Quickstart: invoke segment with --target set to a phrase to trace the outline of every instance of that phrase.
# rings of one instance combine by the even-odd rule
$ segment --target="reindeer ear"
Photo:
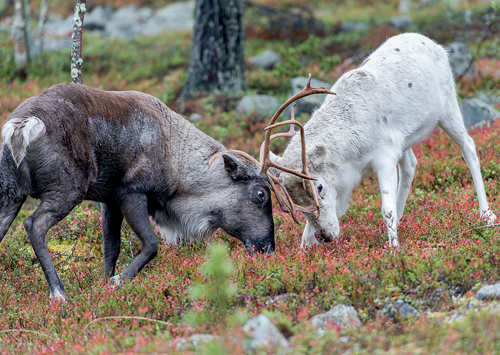
[[[271,161],[276,164],[281,165],[281,161],[282,157],[279,156],[270,151],[269,154],[270,152],[269,156]]]
[[[232,156],[223,153],[222,158],[223,156],[224,166],[225,170],[229,173],[232,179],[236,180],[247,176],[248,175],[247,168],[236,158]]]
[[[317,144],[307,152],[310,164],[315,168],[313,169],[320,172],[323,168],[323,164],[324,158],[326,154],[326,147],[322,144]]]

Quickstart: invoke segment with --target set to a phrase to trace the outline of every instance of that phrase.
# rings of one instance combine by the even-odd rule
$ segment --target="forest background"
[[[49,249],[70,298],[69,303],[50,303],[46,282],[21,223],[36,207],[37,200],[29,200],[0,245],[0,353],[79,353],[100,354],[123,353],[240,353],[245,352],[340,353],[426,353],[480,354],[500,352],[500,305],[493,294],[485,300],[477,298],[482,287],[500,282],[500,234],[498,226],[486,228],[479,222],[479,211],[469,171],[457,147],[439,129],[414,149],[419,163],[398,236],[404,247],[398,254],[388,249],[376,176],[369,178],[354,191],[352,205],[341,221],[341,237],[334,243],[301,250],[299,241],[304,225],[296,225],[289,216],[275,210],[276,252],[269,256],[249,257],[238,241],[219,231],[203,242],[174,247],[162,243],[158,256],[135,279],[118,288],[110,287],[103,274],[99,206],[86,202],[49,232]],[[499,138],[500,120],[492,120],[500,108],[500,14],[496,2],[482,1],[267,0],[244,1],[244,47],[246,91],[202,93],[191,99],[179,99],[188,76],[193,29],[173,30],[147,35],[112,36],[106,29],[86,30],[83,37],[83,84],[107,90],[138,90],[154,95],[227,147],[257,155],[269,113],[290,94],[307,74],[331,86],[343,73],[355,67],[389,37],[402,32],[418,32],[428,36],[455,53],[457,91],[462,110],[476,116],[486,112],[485,121],[470,128],[477,147],[490,206],[497,215],[500,208],[500,143]],[[0,3],[0,124],[22,101],[60,82],[71,82],[69,32],[46,39],[46,51],[21,67],[17,62],[11,33],[13,10],[5,0]],[[174,1],[96,1],[87,1],[88,14],[100,5],[114,13],[134,4],[133,13],[157,13]],[[127,225],[124,225],[118,272],[140,251],[140,244]],[[75,4],[67,1],[48,0],[48,26],[71,16]],[[265,315],[269,338],[260,338],[247,321]],[[305,123],[315,102],[303,102],[298,120]],[[31,18],[38,19],[41,1],[31,1]],[[264,66],[258,56],[271,50],[273,60]],[[318,322],[316,317],[333,308],[329,322]],[[286,141],[275,143],[274,152],[283,151]],[[62,48],[50,47],[55,43],[63,43]]]

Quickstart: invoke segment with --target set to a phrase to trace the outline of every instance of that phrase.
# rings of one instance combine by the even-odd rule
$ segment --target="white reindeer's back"
[[[364,151],[379,155],[376,146],[380,145],[383,150],[387,144],[401,152],[419,142],[429,134],[450,109],[450,105],[456,105],[456,92],[447,54],[443,48],[428,38],[418,34],[408,33],[390,38],[364,61],[360,67],[344,74],[331,89],[338,95],[328,96],[306,125],[307,141],[314,141],[316,137],[326,135],[333,151],[342,151],[346,158],[362,158]]]
[[[377,174],[382,200],[382,215],[387,227],[390,246],[398,246],[397,227],[402,215],[415,172],[417,160],[410,147],[427,137],[437,125],[458,145],[471,171],[477,193],[482,219],[492,226],[497,217],[489,209],[474,142],[468,135],[457,102],[455,86],[446,51],[430,39],[417,34],[403,34],[389,39],[357,68],[344,74],[331,89],[336,95],[327,96],[324,102],[305,126],[308,169],[317,180],[315,184],[322,208],[317,216],[306,215],[307,221],[302,238],[302,245],[317,243],[316,236],[321,240],[331,241],[338,237],[340,230],[339,217],[346,212],[353,188],[364,178],[373,173]],[[312,197],[303,188],[300,179],[284,174],[279,174],[292,198],[307,205]],[[280,160],[281,165],[296,169],[301,156],[300,147],[300,137],[296,136],[292,140]]]

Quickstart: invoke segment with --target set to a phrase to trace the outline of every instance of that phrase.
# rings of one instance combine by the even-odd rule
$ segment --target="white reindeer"
[[[336,95],[328,95],[323,104],[317,109],[304,127],[305,139],[311,143],[306,149],[307,163],[310,174],[317,179],[313,192],[299,177],[280,172],[276,172],[293,200],[302,205],[309,205],[318,194],[321,207],[319,214],[312,209],[306,215],[307,222],[302,237],[302,246],[318,243],[317,239],[324,241],[332,241],[337,238],[340,232],[338,217],[345,213],[354,187],[363,179],[377,173],[382,199],[382,215],[387,226],[390,246],[398,246],[397,227],[402,215],[414,174],[417,161],[411,147],[425,139],[437,125],[458,145],[472,174],[479,202],[482,220],[491,225],[497,218],[489,209],[474,143],[467,133],[457,101],[455,86],[446,51],[433,41],[422,35],[409,33],[392,37],[366,59],[360,67],[344,74],[331,89]],[[299,168],[301,151],[301,138],[295,135],[291,140],[282,157],[271,154],[271,162],[295,170]]]

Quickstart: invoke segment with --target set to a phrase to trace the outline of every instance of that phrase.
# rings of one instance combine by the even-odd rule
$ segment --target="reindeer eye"
[[[318,193],[321,193],[323,189],[323,187],[320,183],[320,185],[318,185],[317,189]]]
[[[269,198],[269,194],[263,189],[259,187],[252,191],[251,192],[251,197],[254,202],[259,205],[261,205],[265,203]]]

